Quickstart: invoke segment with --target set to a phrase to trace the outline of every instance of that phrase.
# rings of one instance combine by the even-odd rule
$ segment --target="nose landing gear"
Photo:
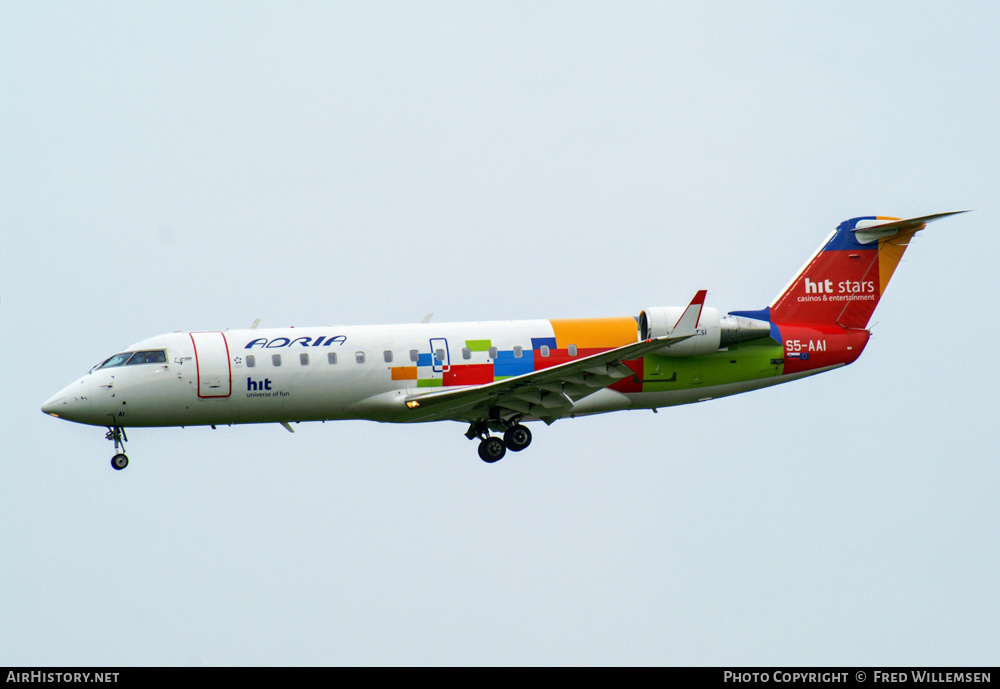
[[[124,454],[127,437],[123,428],[114,425],[109,427],[105,438],[114,442],[114,446],[116,453],[112,458],[111,463],[112,468],[119,471],[127,467],[129,462],[128,457]]]

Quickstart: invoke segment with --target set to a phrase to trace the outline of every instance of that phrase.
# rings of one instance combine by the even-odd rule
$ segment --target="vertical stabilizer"
[[[904,220],[879,216],[858,217],[842,222],[799,273],[769,307],[770,317],[774,322],[810,325],[838,325],[843,328],[862,329],[866,327],[913,235],[932,221],[955,213],[945,213]]]

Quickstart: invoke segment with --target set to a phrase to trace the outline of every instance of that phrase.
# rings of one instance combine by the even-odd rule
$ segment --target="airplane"
[[[129,461],[125,453],[126,428],[277,423],[294,433],[291,423],[351,419],[398,423],[456,421],[468,424],[466,438],[479,439],[478,454],[488,464],[528,447],[533,436],[526,424],[632,409],[652,409],[705,401],[789,382],[854,363],[869,341],[868,323],[913,235],[929,223],[965,210],[907,219],[873,216],[852,218],[839,225],[767,308],[720,313],[705,305],[706,290],[699,290],[687,306],[644,308],[637,317],[438,323],[392,325],[256,329],[197,332],[175,332],[143,340],[104,360],[42,404],[42,412],[61,419],[107,428],[106,438],[114,443],[113,469],[124,470]]]

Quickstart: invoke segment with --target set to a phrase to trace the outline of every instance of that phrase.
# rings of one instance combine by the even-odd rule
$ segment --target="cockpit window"
[[[125,352],[114,355],[99,365],[94,368],[96,369],[109,368],[123,365],[133,354],[133,352]]]
[[[127,363],[127,365],[155,363],[162,363],[166,362],[165,350],[152,350],[150,351],[141,351],[134,353]]]
[[[116,354],[97,366],[92,370],[128,365],[152,363],[166,363],[166,357],[165,350],[147,350],[149,351],[129,352],[125,352]]]

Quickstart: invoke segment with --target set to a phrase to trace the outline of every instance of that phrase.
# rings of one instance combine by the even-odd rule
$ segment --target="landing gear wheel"
[[[524,449],[531,443],[532,437],[530,430],[523,425],[517,424],[506,430],[504,434],[503,442],[506,448],[514,452],[518,452]]]
[[[506,448],[503,441],[498,437],[488,437],[481,442],[478,449],[479,456],[484,461],[488,463],[493,463],[503,458],[506,453]]]
[[[108,431],[106,434],[106,439],[113,441],[116,454],[111,458],[111,465],[115,470],[119,471],[127,467],[129,461],[127,457],[124,453],[125,449],[125,443],[127,440],[124,429],[116,425],[108,427]]]

